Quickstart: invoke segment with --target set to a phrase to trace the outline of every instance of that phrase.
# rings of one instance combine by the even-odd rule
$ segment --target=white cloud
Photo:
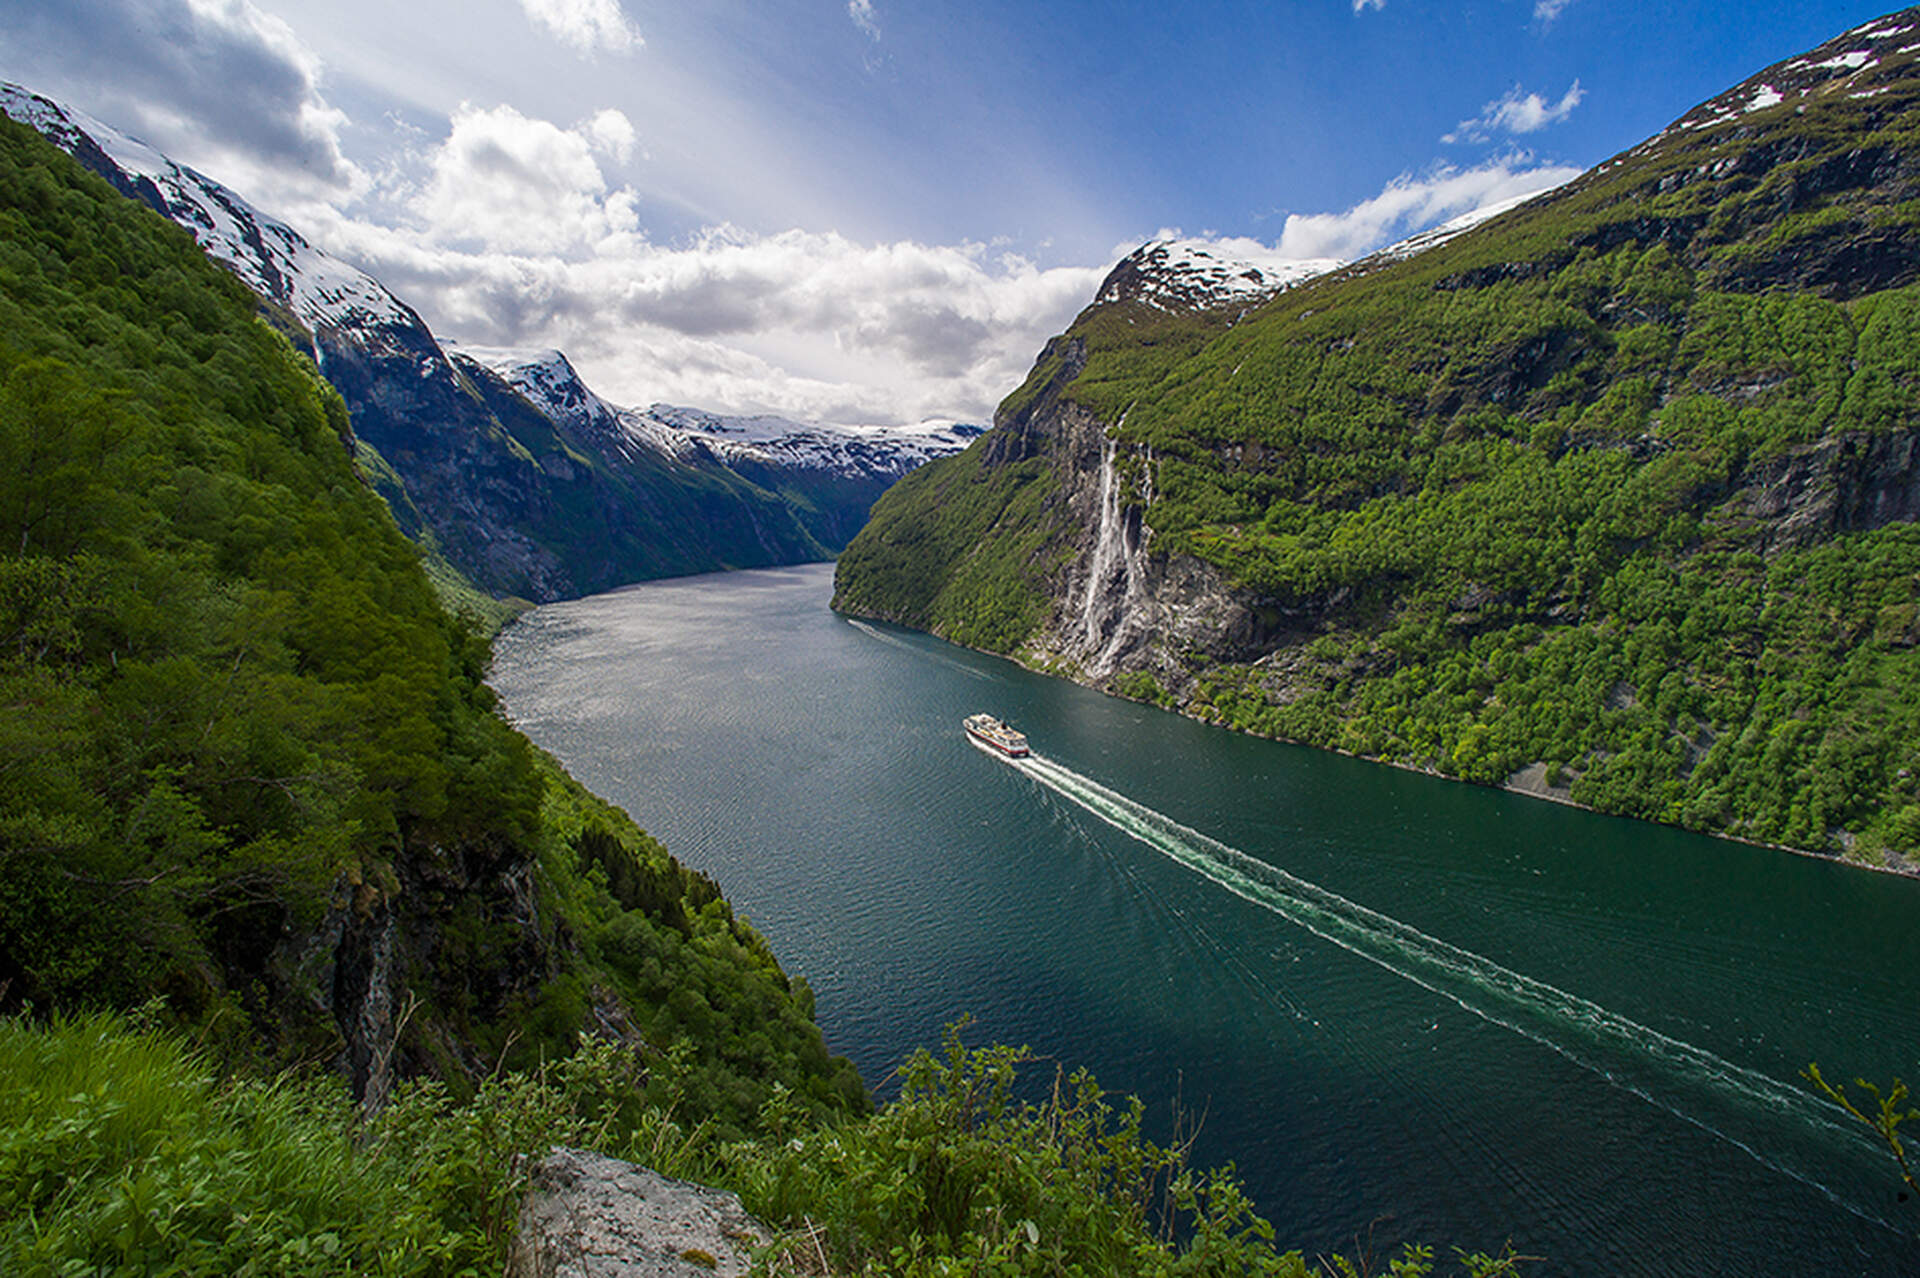
[[[624,113],[616,109],[608,108],[598,112],[582,126],[582,132],[595,148],[618,163],[624,163],[631,157],[637,135],[631,122]]]
[[[1355,14],[1359,14],[1369,9],[1378,10],[1384,9],[1386,0],[1353,0],[1352,9]]]
[[[1523,94],[1518,84],[1501,98],[1487,103],[1480,116],[1460,123],[1454,131],[1442,136],[1445,143],[1484,142],[1497,132],[1515,135],[1534,132],[1565,119],[1580,103],[1585,95],[1577,78],[1559,101],[1550,103],[1537,93]]]
[[[431,175],[415,198],[416,224],[395,227],[335,214],[311,228],[317,240],[363,265],[422,313],[437,333],[484,346],[559,346],[609,400],[639,406],[658,401],[846,422],[907,421],[938,415],[980,420],[1024,377],[1039,349],[1091,300],[1112,261],[1042,269],[1026,258],[980,243],[862,242],[836,232],[793,229],[767,235],[720,223],[671,244],[654,242],[639,229],[632,190],[612,187],[601,164],[637,144],[625,116],[604,112],[569,129],[500,107],[458,112],[450,137],[430,157]],[[1576,174],[1510,157],[1470,170],[1447,168],[1394,180],[1376,196],[1340,213],[1290,216],[1277,246],[1208,234],[1206,241],[1225,257],[1254,259],[1353,258],[1439,221],[1544,189]]]
[[[848,0],[847,11],[850,18],[857,27],[876,42],[881,38],[877,15],[872,0]]]
[[[625,14],[619,0],[520,0],[521,6],[531,22],[584,55],[600,50],[621,54],[641,47],[644,42],[637,28]]]
[[[362,264],[450,338],[486,345],[538,345],[565,348],[596,389],[619,403],[676,402],[727,411],[766,411],[845,422],[906,421],[937,415],[984,420],[998,400],[1020,383],[1040,347],[1088,303],[1110,263],[1046,269],[979,244],[861,243],[833,232],[790,230],[766,236],[718,225],[675,245],[654,244],[636,233],[536,246],[526,237],[441,234],[456,210],[440,209],[441,220],[425,230],[387,227],[340,217],[313,229],[317,239]],[[548,151],[567,155],[571,131],[526,129],[542,122],[507,119],[502,131],[499,112],[462,115],[465,132],[530,134]],[[587,190],[583,166],[572,178],[575,192]],[[565,204],[553,217],[572,217],[577,208]]]
[[[369,178],[342,151],[341,136],[349,121],[322,91],[322,64],[285,23],[246,0],[62,0],[56,4],[7,5],[0,41],[11,65],[36,77],[30,86],[115,121],[183,162],[211,172],[255,201],[283,205],[318,198],[350,198],[364,190]]]
[[[1543,24],[1551,24],[1566,8],[1570,6],[1573,0],[1536,0],[1534,11],[1534,18]]]
[[[547,121],[526,117],[509,105],[483,110],[463,104],[453,117],[451,134],[431,157],[431,177],[411,205],[434,241],[473,242],[494,251],[563,253],[638,230],[631,188],[611,189],[595,155],[624,159],[636,138],[631,123],[618,111],[604,110],[574,129],[563,129]]]
[[[1523,167],[1519,159],[1510,157],[1467,170],[1444,166],[1419,179],[1405,174],[1388,183],[1379,194],[1340,213],[1288,215],[1278,247],[1281,256],[1299,258],[1337,257],[1351,260],[1425,227],[1492,205],[1546,190],[1577,177],[1581,170],[1562,166]]]

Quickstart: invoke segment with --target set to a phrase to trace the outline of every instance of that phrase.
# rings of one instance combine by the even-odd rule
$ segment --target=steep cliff
[[[656,1063],[673,1051],[702,1118],[738,1131],[779,1085],[819,1114],[864,1106],[859,1080],[823,1048],[808,996],[706,878],[684,868],[621,813],[590,797],[503,721],[484,682],[487,645],[439,606],[414,551],[354,469],[343,401],[257,313],[253,296],[174,227],[118,194],[21,125],[0,120],[0,707],[0,1012],[144,1006],[230,1060],[329,1062],[375,1107],[397,1075],[435,1075],[460,1092],[501,1068],[564,1055],[583,1032],[619,1038]]]
[[[221,184],[90,117],[11,85],[0,84],[0,111],[35,128],[121,192],[175,222],[258,295],[263,312],[314,364],[345,400],[362,463],[408,534],[430,554],[496,597],[551,601],[651,577],[829,559],[861,525],[873,500],[894,478],[926,458],[957,451],[965,439],[948,429],[843,430],[786,423],[788,434],[810,436],[814,447],[727,449],[706,432],[613,409],[592,396],[558,352],[539,352],[535,364],[555,355],[555,378],[515,377],[530,361],[513,355],[491,362],[439,340],[415,312],[375,279],[331,256]]]
[[[1147,249],[1125,264],[1000,409],[993,432],[960,458],[927,468],[889,494],[842,558],[835,604],[1017,655],[1029,664],[1236,726],[1488,782],[1525,784],[1614,812],[1893,862],[1920,848],[1916,605],[1920,590],[1913,451],[1920,434],[1920,67],[1920,11],[1878,20],[1763,72],[1690,112],[1658,136],[1522,207],[1309,278],[1259,304],[1141,284],[1158,266]]]

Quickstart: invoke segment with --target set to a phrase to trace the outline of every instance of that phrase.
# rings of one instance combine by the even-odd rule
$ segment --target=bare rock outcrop
[[[746,1212],[735,1194],[666,1177],[646,1168],[588,1151],[557,1148],[533,1167],[506,1273],[509,1278],[730,1278],[748,1273],[752,1248],[772,1242],[769,1230]]]

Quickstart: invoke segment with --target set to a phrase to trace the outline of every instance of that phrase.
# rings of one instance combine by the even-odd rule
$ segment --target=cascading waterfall
[[[1100,472],[1098,521],[1089,561],[1085,593],[1080,610],[1080,641],[1083,651],[1089,654],[1088,670],[1096,675],[1107,672],[1129,635],[1128,622],[1144,594],[1144,537],[1129,537],[1129,522],[1116,466],[1118,442],[1110,437],[1103,439]]]
[[[1106,586],[1122,557],[1124,532],[1120,516],[1114,459],[1117,445],[1112,439],[1103,440],[1100,470],[1099,514],[1095,542],[1091,554],[1081,616],[1082,635],[1090,648],[1102,638],[1098,611]]]

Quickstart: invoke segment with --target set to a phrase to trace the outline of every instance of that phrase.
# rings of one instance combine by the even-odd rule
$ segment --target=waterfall
[[[1114,461],[1117,448],[1115,441],[1107,438],[1102,445],[1098,523],[1089,565],[1086,592],[1081,612],[1082,636],[1090,649],[1105,636],[1100,633],[1099,606],[1116,566],[1124,560],[1124,533]]]
[[[1145,542],[1136,524],[1131,530],[1116,468],[1117,442],[1109,437],[1102,444],[1097,525],[1089,559],[1085,592],[1080,609],[1080,645],[1090,656],[1089,673],[1100,674],[1109,669],[1122,646],[1135,633],[1136,607],[1144,597]]]

